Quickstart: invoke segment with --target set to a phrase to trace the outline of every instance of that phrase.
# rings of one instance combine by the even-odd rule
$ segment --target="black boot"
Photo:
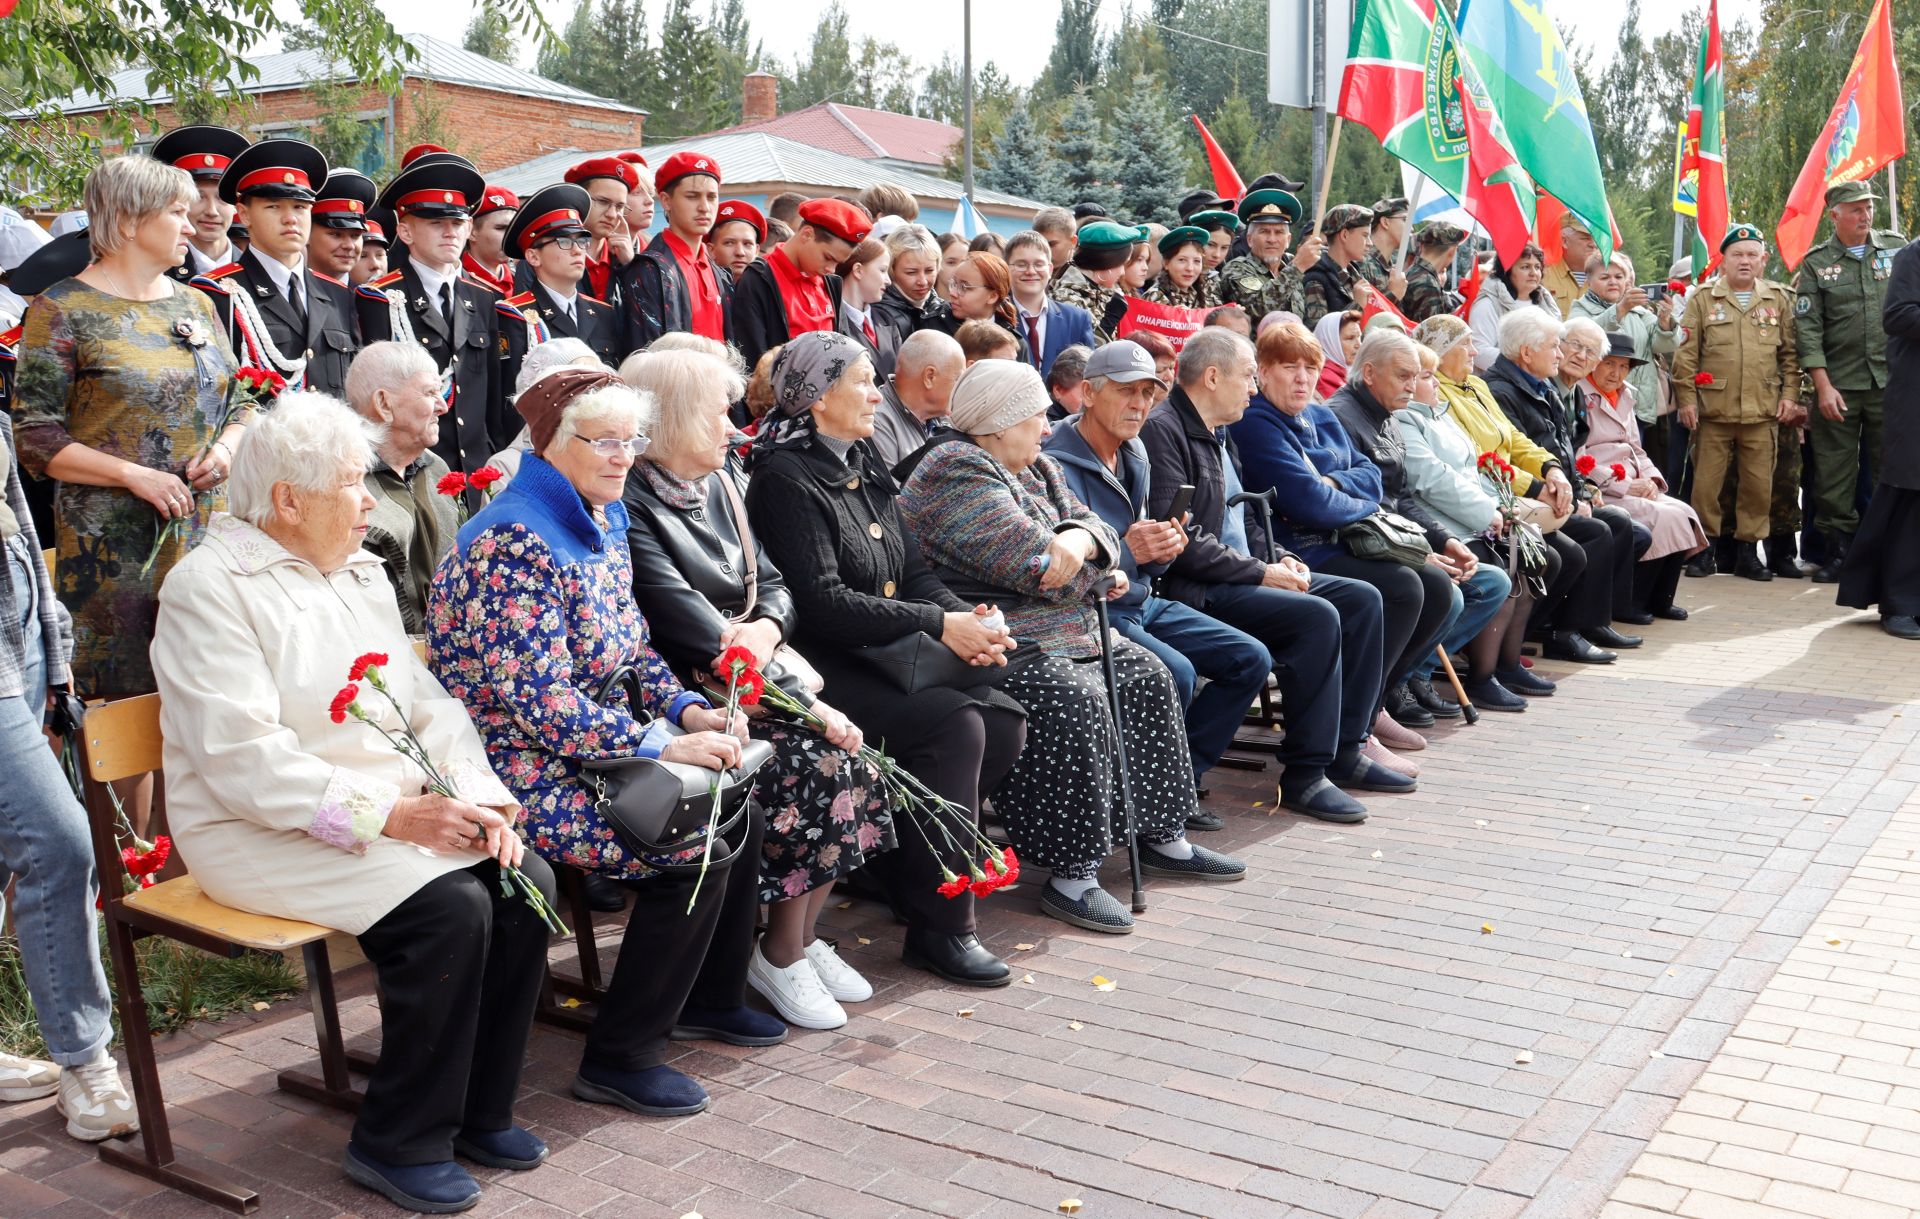
[[[1774,574],[1761,559],[1757,550],[1758,542],[1740,541],[1735,543],[1734,575],[1760,582],[1768,582],[1774,578]]]
[[[1789,579],[1805,579],[1806,572],[1797,559],[1796,539],[1792,533],[1774,533],[1768,538],[1766,547],[1769,570],[1776,576]]]
[[[1813,573],[1812,580],[1816,583],[1837,583],[1853,539],[1852,534],[1835,531],[1826,534],[1828,549],[1827,561]]]
[[[1708,577],[1716,574],[1716,546],[1711,542],[1688,560],[1684,567],[1684,574],[1689,577]]]

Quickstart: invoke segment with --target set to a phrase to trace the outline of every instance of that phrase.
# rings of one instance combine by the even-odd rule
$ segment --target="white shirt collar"
[[[442,274],[414,260],[412,264],[422,283],[426,295],[433,302],[435,309],[439,308],[439,296],[442,285],[453,283],[458,277],[457,269],[454,274]]]
[[[218,258],[210,257],[199,250],[199,248],[190,244],[188,250],[191,271],[196,274],[206,274],[219,267],[235,261],[235,255],[230,241]]]
[[[304,271],[304,257],[296,267],[290,267],[261,252],[255,259],[264,269],[282,296],[286,295],[289,283],[293,276]],[[302,283],[302,292],[304,297],[305,285]]]
[[[578,297],[577,284],[574,291],[564,293],[557,291],[543,283],[542,288],[570,318],[577,318],[577,303]]]

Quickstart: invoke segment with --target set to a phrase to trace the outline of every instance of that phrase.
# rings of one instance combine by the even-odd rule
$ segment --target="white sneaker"
[[[831,1029],[843,1026],[848,1018],[843,1008],[824,987],[810,960],[804,957],[786,968],[775,967],[766,959],[760,946],[756,945],[749,962],[748,983],[769,1001],[788,1024],[811,1029]]]
[[[864,1002],[871,999],[874,993],[872,986],[864,977],[840,958],[834,946],[822,939],[818,939],[805,946],[806,959],[812,966],[826,992],[838,1002]]]
[[[42,1098],[55,1092],[60,1084],[61,1070],[55,1063],[0,1052],[0,1101],[22,1101]]]
[[[58,1084],[57,1110],[67,1119],[67,1132],[76,1139],[91,1142],[131,1135],[139,1130],[137,1111],[121,1080],[116,1062],[103,1048],[92,1062],[64,1069]]]

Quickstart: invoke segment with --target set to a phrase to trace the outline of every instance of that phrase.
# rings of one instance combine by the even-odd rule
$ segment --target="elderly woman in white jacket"
[[[374,453],[369,426],[341,402],[297,392],[252,424],[233,457],[230,515],[215,515],[203,542],[175,567],[163,585],[151,658],[161,698],[168,814],[176,846],[209,896],[239,909],[319,923],[354,935],[378,973],[383,1049],[345,1153],[346,1175],[407,1209],[442,1213],[477,1203],[480,1187],[453,1156],[496,1167],[530,1170],[546,1158],[546,1146],[511,1117],[545,958],[547,926],[519,892],[503,892],[502,865],[517,866],[550,896],[552,874],[513,832],[519,807],[493,775],[468,714],[418,662],[379,560],[359,547],[374,503],[361,482]],[[461,798],[429,794],[420,768],[343,708],[337,696],[370,653],[381,654],[377,674],[398,705],[397,713],[362,677],[357,702],[394,731],[405,721]]]

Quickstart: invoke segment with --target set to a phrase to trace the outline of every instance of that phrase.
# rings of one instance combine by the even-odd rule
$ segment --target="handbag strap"
[[[628,696],[629,714],[635,721],[644,724],[652,721],[641,700],[641,685],[639,672],[632,663],[622,662],[607,674],[594,695],[595,703],[604,707],[616,690],[624,689]]]
[[[741,546],[746,594],[744,606],[738,614],[731,617],[731,621],[743,621],[750,617],[757,602],[757,548],[749,528],[744,504],[726,468],[715,472],[729,504]]]

